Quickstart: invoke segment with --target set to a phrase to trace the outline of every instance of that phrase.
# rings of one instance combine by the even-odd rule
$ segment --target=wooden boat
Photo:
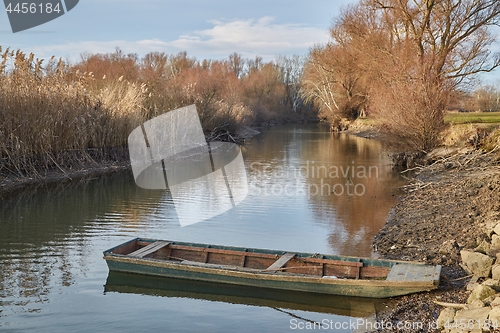
[[[104,252],[104,257],[110,270],[150,275],[229,284],[234,284],[255,287],[315,293],[378,298],[391,297],[435,289],[439,284],[441,266],[432,266],[414,262],[410,262],[307,253],[296,253],[262,249],[245,248],[136,238]]]

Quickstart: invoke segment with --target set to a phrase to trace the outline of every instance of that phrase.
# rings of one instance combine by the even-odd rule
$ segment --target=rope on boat
[[[320,325],[321,323],[302,317],[299,316],[287,311],[280,309],[281,308],[272,307],[272,309],[274,309],[278,311],[289,315],[295,318],[312,323],[316,325]]]

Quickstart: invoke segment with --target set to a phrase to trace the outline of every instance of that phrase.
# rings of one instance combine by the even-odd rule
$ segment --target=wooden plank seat
[[[152,243],[129,254],[129,255],[134,257],[141,258],[145,257],[147,255],[157,251],[164,247],[168,246],[171,242],[160,241],[156,241]]]
[[[266,271],[274,271],[274,272],[280,269],[289,261],[293,258],[294,258],[296,254],[287,252],[266,269]]]

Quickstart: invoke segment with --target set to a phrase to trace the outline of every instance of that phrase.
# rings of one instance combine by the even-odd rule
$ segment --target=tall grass
[[[24,177],[38,177],[55,168],[65,170],[94,163],[96,157],[114,159],[117,148],[125,147],[128,133],[147,119],[142,105],[146,94],[145,87],[133,84],[119,79],[106,83],[103,88],[96,88],[103,85],[95,82],[105,79],[95,78],[92,73],[71,73],[65,63],[53,59],[45,66],[31,54],[27,55],[19,50],[2,52],[0,47],[1,58],[0,69],[0,174]]]

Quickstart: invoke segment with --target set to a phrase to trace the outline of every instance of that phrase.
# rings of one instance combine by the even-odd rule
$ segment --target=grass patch
[[[447,113],[445,116],[445,122],[453,124],[463,124],[482,123],[486,123],[490,124],[495,123],[500,123],[500,112],[480,112],[460,113]]]

